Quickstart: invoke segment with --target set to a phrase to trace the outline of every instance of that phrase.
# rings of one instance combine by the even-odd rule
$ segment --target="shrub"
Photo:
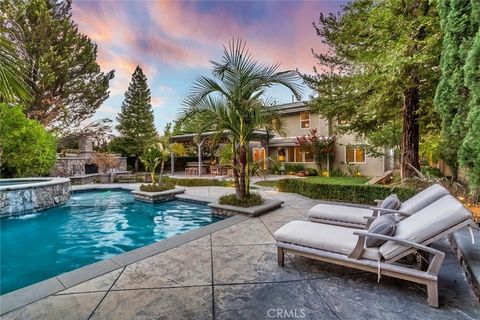
[[[159,192],[173,189],[175,188],[175,184],[168,182],[164,182],[161,184],[142,184],[140,187],[140,191],[149,192]]]
[[[403,201],[411,197],[417,193],[418,189],[407,187],[390,187],[379,185],[367,185],[363,184],[351,185],[334,185],[330,184],[310,183],[302,179],[283,179],[278,181],[278,190],[282,192],[289,192],[301,194],[310,198],[346,202],[364,204],[374,204],[376,199],[382,199],[393,193],[397,194],[401,201]]]
[[[299,172],[300,171],[304,171],[304,169],[305,169],[303,164],[293,163],[285,163],[285,172],[288,174],[295,174]]]
[[[432,167],[428,166],[422,166],[421,169],[421,173],[426,176],[429,177],[443,178],[444,176],[442,172],[437,168]]]
[[[238,198],[236,194],[230,194],[224,195],[219,198],[219,203],[225,205],[230,205],[240,207],[249,207],[259,205],[263,203],[263,200],[259,193],[249,193],[245,198],[241,199]]]
[[[12,106],[5,104],[0,104],[0,172],[2,176],[8,177],[12,176],[17,177],[40,176],[48,175],[56,162],[56,150],[57,142],[55,137],[44,129],[44,127],[37,121],[28,119],[20,106]]]
[[[346,176],[346,173],[339,168],[335,168],[331,170],[330,176],[333,177],[341,177]]]
[[[310,176],[317,176],[318,174],[318,173],[317,169],[313,168],[309,168],[305,170],[309,173]]]
[[[164,181],[173,183],[177,185],[190,187],[201,186],[215,186],[230,187],[234,186],[234,182],[232,181],[227,180],[207,179],[197,178],[199,179],[188,179],[176,178],[166,177],[162,180]]]

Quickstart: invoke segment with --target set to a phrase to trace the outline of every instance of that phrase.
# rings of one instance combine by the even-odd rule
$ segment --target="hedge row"
[[[392,187],[377,185],[338,185],[326,184],[310,183],[301,179],[283,179],[279,181],[277,186],[279,191],[286,192],[296,193],[315,199],[329,200],[336,201],[363,204],[375,204],[375,199],[383,199],[392,193],[396,193],[401,201],[403,201],[415,195],[419,190],[407,187]]]
[[[233,181],[224,180],[210,179],[204,179],[200,178],[196,179],[186,179],[178,178],[166,177],[165,180],[180,186],[194,187],[197,186],[213,186],[230,187],[234,186],[234,185]]]

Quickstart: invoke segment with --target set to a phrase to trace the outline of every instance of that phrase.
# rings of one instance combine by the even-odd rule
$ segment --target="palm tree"
[[[201,114],[202,124],[202,131],[207,131],[215,130],[218,135],[228,134],[232,147],[232,159],[237,198],[243,199],[247,194],[248,188],[245,183],[249,181],[248,159],[249,143],[255,135],[255,130],[262,129],[279,133],[283,133],[282,122],[275,107],[265,95],[265,91],[272,86],[279,85],[288,88],[297,99],[301,100],[301,86],[297,82],[300,78],[297,72],[292,70],[278,72],[279,64],[266,65],[258,63],[246,48],[245,42],[240,39],[231,41],[228,47],[224,47],[224,55],[221,62],[211,61],[213,78],[201,76],[196,80],[191,93],[184,102],[184,118]]]
[[[12,22],[7,20],[4,16],[0,16],[0,102],[22,102],[27,101],[32,98],[32,90],[27,77],[28,71],[25,62],[28,58],[25,53],[16,34],[21,34],[21,32],[14,32],[16,25]]]

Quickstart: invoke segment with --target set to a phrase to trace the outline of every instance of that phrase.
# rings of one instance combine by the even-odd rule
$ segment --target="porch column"
[[[201,176],[202,174],[202,147],[203,141],[197,144],[198,164],[198,176]]]
[[[175,167],[174,163],[175,159],[175,156],[173,152],[171,152],[171,175],[174,175]]]

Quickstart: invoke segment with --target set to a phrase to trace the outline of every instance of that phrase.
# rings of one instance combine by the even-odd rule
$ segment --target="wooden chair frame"
[[[284,242],[277,242],[278,265],[283,267],[285,252],[294,254],[321,261],[379,274],[422,284],[427,286],[427,302],[432,306],[438,308],[438,274],[444,259],[445,253],[427,246],[428,245],[466,226],[477,227],[471,219],[468,219],[420,243],[383,235],[369,233],[365,231],[356,230],[352,230],[353,234],[358,236],[357,244],[353,250],[349,255],[345,255]],[[367,236],[389,241],[393,241],[407,247],[403,252],[388,260],[380,259],[380,262],[373,260],[365,259],[361,257],[364,249],[365,239]],[[427,253],[433,257],[430,260],[426,271],[419,270],[414,268],[396,263],[400,259],[410,254],[418,251]]]

